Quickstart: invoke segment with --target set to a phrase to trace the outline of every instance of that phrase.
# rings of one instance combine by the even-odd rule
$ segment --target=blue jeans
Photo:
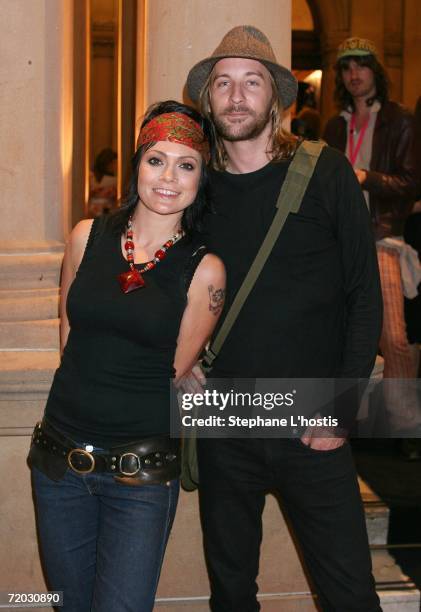
[[[59,611],[66,612],[152,612],[161,567],[178,500],[179,483],[176,479],[166,485],[127,486],[115,482],[112,474],[88,474],[82,476],[68,470],[62,480],[57,482],[50,479],[34,467],[32,473],[42,558],[50,589],[63,591],[64,605]]]

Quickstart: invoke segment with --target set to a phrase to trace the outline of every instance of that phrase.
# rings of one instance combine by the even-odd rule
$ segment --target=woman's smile
[[[179,194],[180,196],[180,192],[157,187],[159,188],[154,188],[153,191],[158,194],[163,196],[164,197],[169,197],[173,198],[178,196]]]

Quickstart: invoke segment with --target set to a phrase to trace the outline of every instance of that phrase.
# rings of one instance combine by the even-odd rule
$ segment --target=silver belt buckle
[[[134,453],[130,452],[127,452],[120,456],[119,463],[119,472],[125,476],[133,476],[137,474],[140,471],[141,467],[141,462],[138,455]],[[122,467],[122,462],[125,456],[131,456],[135,458],[137,462],[137,467],[135,471],[129,472],[123,470]]]

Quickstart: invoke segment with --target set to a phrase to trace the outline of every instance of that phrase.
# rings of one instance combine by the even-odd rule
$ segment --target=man
[[[214,365],[212,377],[263,378],[369,377],[376,354],[381,313],[377,267],[367,208],[351,167],[341,154],[325,146],[298,213],[290,214],[257,282],[240,313]],[[324,438],[307,431],[300,439],[203,439],[198,441],[201,516],[211,587],[211,608],[213,612],[254,612],[260,609],[256,597],[263,510],[266,491],[275,489],[281,494],[302,550],[323,610],[370,612],[381,610],[374,587],[362,505],[349,446],[341,437]],[[267,37],[253,26],[240,26],[230,30],[212,56],[198,63],[189,73],[187,84],[190,96],[214,124],[217,150],[212,175],[215,211],[208,218],[209,247],[223,258],[227,271],[227,303],[229,307],[250,266],[274,216],[276,200],[298,142],[282,128],[282,111],[295,100],[297,85],[291,72],[278,64]]]
[[[359,38],[349,38],[339,46],[336,66],[336,82],[335,97],[342,112],[330,120],[325,129],[324,138],[328,144],[346,153],[364,192],[375,232],[384,306],[384,316],[380,347],[385,360],[384,369],[384,379],[416,378],[418,348],[408,343],[404,314],[404,288],[401,277],[400,256],[402,250],[409,251],[402,239],[398,241],[396,237],[402,237],[405,219],[409,214],[417,193],[417,181],[414,157],[414,128],[412,115],[398,104],[388,99],[388,80],[384,69],[378,59],[374,44],[370,40]],[[388,380],[385,389],[386,406],[389,412],[396,412],[402,400],[402,388]],[[406,296],[413,298],[417,295],[416,286],[406,288]],[[415,252],[411,257],[416,269],[418,264]]]

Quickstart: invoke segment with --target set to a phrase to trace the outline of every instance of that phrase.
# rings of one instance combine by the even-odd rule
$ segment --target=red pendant
[[[124,248],[126,252],[127,261],[130,267],[129,271],[119,275],[118,278],[121,290],[126,294],[137,289],[145,286],[145,282],[142,276],[142,273],[155,268],[157,264],[165,258],[167,250],[181,238],[183,234],[181,229],[157,251],[153,260],[148,262],[139,270],[135,268],[134,264],[135,254],[134,256],[135,245],[133,239],[132,219],[130,217],[127,222],[126,239],[124,244]]]
[[[118,275],[118,280],[122,291],[127,294],[128,293],[145,286],[145,282],[142,276],[139,271],[135,267],[127,272]]]

